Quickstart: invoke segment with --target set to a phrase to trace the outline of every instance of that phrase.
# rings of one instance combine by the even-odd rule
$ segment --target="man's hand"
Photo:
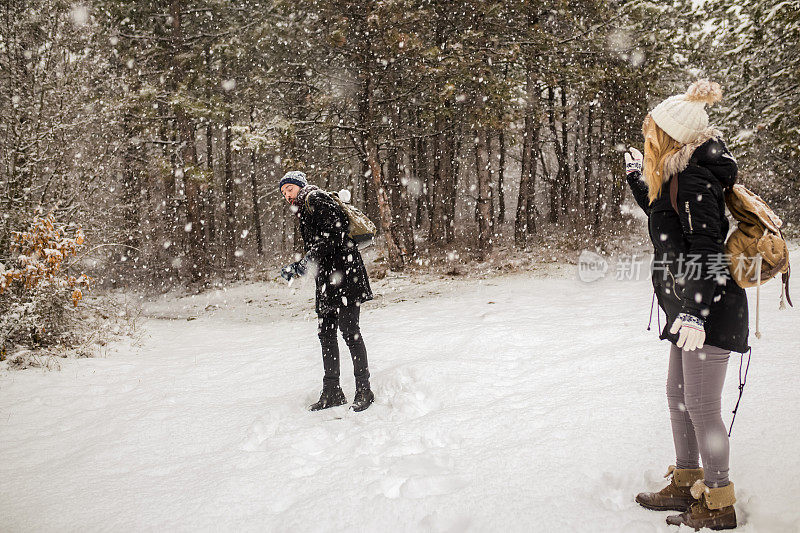
[[[290,264],[282,268],[280,276],[287,281],[291,281],[295,277],[299,277],[304,275],[306,271],[305,266],[301,260]]]
[[[629,151],[624,154],[626,170],[626,174],[630,174],[634,172],[641,172],[643,167],[643,156],[641,152],[632,146]]]
[[[692,351],[703,346],[706,336],[702,319],[686,313],[679,313],[670,330],[671,335],[679,332],[679,337],[676,345],[686,351]]]

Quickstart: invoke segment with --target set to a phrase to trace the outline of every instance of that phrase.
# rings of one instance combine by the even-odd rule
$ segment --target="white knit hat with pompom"
[[[685,94],[669,97],[653,109],[650,114],[657,125],[671,137],[682,144],[689,144],[693,142],[707,129],[709,120],[705,108],[706,104],[711,105],[722,98],[722,90],[719,84],[705,79],[701,79],[693,83]]]

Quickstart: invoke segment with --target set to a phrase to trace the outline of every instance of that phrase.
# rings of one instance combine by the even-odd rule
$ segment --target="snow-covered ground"
[[[474,278],[388,277],[375,283],[378,300],[365,306],[361,318],[378,402],[363,414],[352,413],[344,407],[312,414],[304,409],[320,392],[321,364],[309,285],[289,288],[275,283],[252,284],[190,298],[161,300],[146,306],[145,336],[136,345],[119,345],[108,357],[67,361],[57,373],[31,370],[0,373],[0,530],[7,531],[236,531],[676,531],[664,525],[667,514],[645,510],[632,502],[635,492],[661,488],[666,467],[674,461],[664,390],[668,345],[646,328],[651,299],[649,280],[578,282],[574,265],[543,271]],[[799,441],[800,309],[777,311],[778,283],[762,287],[762,340],[755,339],[748,382],[733,432],[731,474],[737,489],[737,512],[744,532],[800,531],[800,445]],[[732,354],[723,400],[727,422],[736,399],[739,356]],[[354,384],[342,342],[344,392],[352,399]]]

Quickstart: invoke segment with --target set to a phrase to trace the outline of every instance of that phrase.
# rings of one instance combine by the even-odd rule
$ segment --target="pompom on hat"
[[[672,96],[663,101],[649,113],[657,125],[672,138],[683,144],[690,144],[703,134],[708,127],[709,120],[705,109],[705,105],[711,105],[722,99],[722,90],[719,84],[705,79],[694,81],[685,94]]]

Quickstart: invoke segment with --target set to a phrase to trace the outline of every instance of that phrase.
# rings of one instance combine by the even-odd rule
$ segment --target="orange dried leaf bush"
[[[65,273],[65,260],[78,254],[78,248],[84,244],[84,235],[79,227],[72,236],[68,236],[63,226],[57,226],[52,212],[43,217],[35,217],[28,231],[12,233],[11,252],[17,254],[14,265],[8,268],[0,263],[0,294],[18,283],[28,292],[45,285],[72,290],[71,298],[76,307],[83,295],[81,287],[88,288],[92,279],[84,274],[77,277]]]

